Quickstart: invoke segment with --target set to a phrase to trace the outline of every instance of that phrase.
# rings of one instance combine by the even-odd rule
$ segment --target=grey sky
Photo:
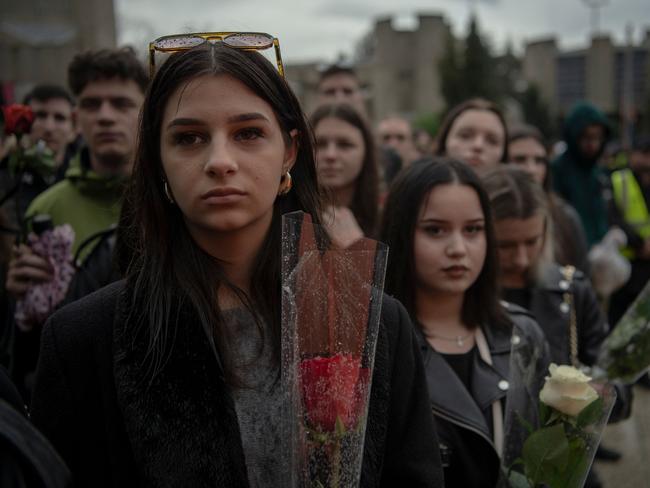
[[[280,39],[284,61],[333,61],[339,53],[351,54],[355,43],[372,28],[375,17],[390,15],[396,17],[396,27],[413,28],[416,12],[437,13],[443,14],[457,35],[466,32],[471,2],[476,7],[482,32],[488,35],[494,48],[501,50],[509,38],[517,50],[522,48],[524,41],[554,35],[562,47],[570,48],[586,46],[590,31],[590,13],[582,0],[314,0],[186,0],[182,1],[160,0],[116,0],[119,43],[132,43],[142,50],[148,41],[161,35],[198,30],[241,30],[270,32]],[[635,40],[640,40],[650,25],[650,3],[646,0],[611,0],[601,11],[601,30],[610,34],[620,43],[625,38],[625,24],[632,23]]]

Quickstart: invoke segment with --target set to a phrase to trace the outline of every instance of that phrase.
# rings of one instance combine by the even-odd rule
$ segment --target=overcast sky
[[[335,61],[339,53],[351,54],[357,41],[371,29],[376,18],[389,15],[396,19],[394,25],[399,28],[413,28],[416,12],[443,14],[457,36],[465,33],[472,4],[477,11],[482,32],[487,34],[494,49],[501,50],[509,39],[517,50],[522,49],[525,41],[554,36],[563,48],[578,48],[586,45],[590,35],[591,15],[583,0],[297,0],[115,0],[119,42],[132,44],[144,50],[147,42],[161,35],[191,31],[218,30],[262,31],[272,33],[280,39],[283,57],[286,62],[316,61],[327,62]],[[639,41],[650,26],[650,2],[646,0],[588,0],[591,2],[608,2],[600,11],[600,30],[612,35],[619,43],[625,39],[625,26],[632,23],[635,41]]]

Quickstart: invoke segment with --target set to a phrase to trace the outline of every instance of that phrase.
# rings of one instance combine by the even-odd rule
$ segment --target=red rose
[[[361,359],[350,354],[337,354],[331,357],[319,357],[303,360],[300,365],[300,377],[302,388],[303,402],[310,425],[324,432],[334,432],[337,416],[347,429],[354,428],[360,416],[363,405],[359,402],[359,384],[360,379],[365,381],[368,375],[361,373]]]
[[[18,104],[14,104],[2,107],[4,119],[4,129],[6,134],[14,134],[18,136],[29,132],[34,120],[34,114],[29,106]]]

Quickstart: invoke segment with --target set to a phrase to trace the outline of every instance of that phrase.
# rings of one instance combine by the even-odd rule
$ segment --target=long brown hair
[[[532,278],[537,279],[546,265],[553,261],[553,230],[548,198],[542,187],[534,179],[531,175],[521,169],[508,165],[490,171],[483,175],[483,184],[489,196],[495,222],[507,219],[515,219],[526,220],[537,215],[542,215],[545,221],[544,242],[542,253],[539,260],[533,267]]]
[[[355,127],[361,132],[364,145],[364,158],[361,171],[356,181],[354,194],[350,208],[365,235],[374,236],[377,230],[379,215],[379,175],[376,154],[376,150],[371,131],[361,115],[351,106],[347,104],[327,104],[319,107],[312,115],[310,121],[314,130],[321,121],[326,118],[332,118],[341,120]]]
[[[451,128],[458,117],[467,110],[489,111],[495,114],[499,120],[504,130],[503,150],[499,161],[505,163],[508,159],[508,154],[507,150],[508,142],[508,135],[507,126],[504,115],[498,106],[492,102],[482,98],[473,98],[460,103],[449,110],[442,122],[434,140],[433,147],[433,152],[435,156],[447,156],[447,141]]]

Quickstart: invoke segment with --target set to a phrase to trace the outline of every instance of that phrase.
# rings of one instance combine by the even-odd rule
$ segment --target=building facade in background
[[[31,88],[34,84],[48,82],[67,85],[67,65],[76,53],[89,49],[112,48],[116,47],[116,26],[113,0],[0,0],[0,80],[5,101],[19,101]]]
[[[372,31],[361,42],[356,56],[355,67],[365,92],[368,112],[373,120],[378,120],[389,115],[399,115],[412,120],[420,114],[438,112],[444,108],[444,101],[440,92],[440,80],[438,66],[443,55],[450,28],[442,15],[432,14],[421,14],[417,16],[418,24],[414,30],[400,30],[395,28],[391,18],[382,18],[377,20]],[[287,77],[308,113],[314,110],[317,99],[317,87],[319,76],[319,70],[324,67],[318,63],[287,65]]]
[[[640,112],[649,109],[650,95],[650,30],[646,32],[644,41],[638,45],[615,45],[608,35],[600,35],[592,37],[589,47],[581,50],[561,51],[558,47],[555,39],[551,38],[528,43],[525,47],[523,63],[523,76],[526,81],[537,85],[552,114],[556,117],[562,118],[578,100],[587,100],[595,104],[615,119],[625,116],[628,105],[631,113],[626,115],[636,118],[640,117]]]

